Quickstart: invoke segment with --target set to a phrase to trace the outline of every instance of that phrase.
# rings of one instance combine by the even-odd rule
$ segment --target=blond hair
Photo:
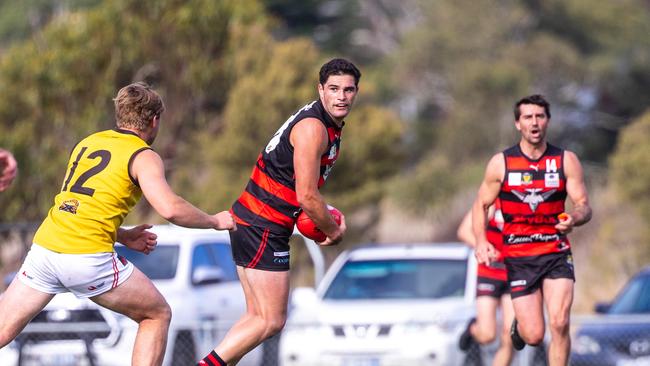
[[[117,127],[124,128],[132,128],[140,131],[145,130],[155,116],[159,117],[164,112],[165,108],[164,104],[160,95],[147,84],[143,82],[137,82],[121,88],[114,99]]]

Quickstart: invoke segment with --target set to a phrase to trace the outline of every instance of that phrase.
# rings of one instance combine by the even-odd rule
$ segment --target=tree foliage
[[[162,94],[167,106],[161,131],[154,147],[166,159],[169,177],[175,189],[204,209],[211,211],[226,209],[240,193],[259,151],[285,119],[296,109],[317,97],[316,88],[318,68],[326,59],[309,39],[275,40],[272,35],[272,25],[260,2],[253,0],[212,1],[194,0],[185,2],[117,0],[103,3],[90,10],[63,13],[42,29],[38,37],[13,45],[0,61],[0,113],[4,133],[0,137],[0,145],[15,152],[20,164],[20,178],[11,192],[0,197],[2,216],[8,220],[40,220],[60,187],[68,154],[79,139],[93,131],[114,127],[112,98],[120,87],[137,80],[149,81]],[[359,204],[378,197],[382,190],[374,189],[370,195],[365,189],[368,181],[378,181],[397,170],[400,147],[401,122],[393,113],[376,105],[368,98],[358,106],[364,115],[352,121],[350,145],[359,154],[340,160],[340,183]],[[149,217],[150,207],[141,205],[136,216]],[[363,177],[344,179],[353,176],[348,169],[364,172]],[[363,159],[372,159],[374,153],[379,159],[363,165]],[[365,133],[375,139],[363,139]]]
[[[192,180],[196,180],[195,175],[199,171],[198,183],[189,195],[210,207],[228,208],[243,189],[257,156],[273,134],[292,113],[314,97],[318,58],[317,50],[306,40],[290,41],[276,45],[268,35],[258,34],[262,39],[257,38],[241,49],[244,58],[249,57],[266,61],[251,64],[232,87],[223,115],[223,128],[219,135],[209,135],[197,130],[193,137],[194,144],[188,145],[181,155],[181,160],[188,163],[183,167],[178,167],[178,186],[188,186]],[[200,156],[196,160],[196,146],[202,147]]]
[[[646,220],[650,220],[650,202],[647,197],[650,197],[650,170],[644,168],[650,165],[650,146],[648,142],[650,138],[650,110],[649,110],[623,130],[619,138],[616,149],[610,160],[610,178],[621,197],[634,207],[640,211]]]
[[[650,37],[650,6],[642,0],[592,2],[585,0],[416,1],[365,1],[222,0],[158,1],[30,0],[23,2],[0,2],[0,26],[0,43],[13,45],[4,49],[0,63],[0,123],[3,129],[0,145],[16,152],[21,168],[18,184],[0,198],[0,212],[5,220],[40,220],[61,183],[65,161],[75,142],[88,133],[113,126],[111,99],[119,87],[136,80],[150,81],[162,94],[168,107],[155,149],[164,157],[173,187],[205,210],[225,209],[239,195],[262,146],[293,111],[316,97],[316,72],[328,54],[360,57],[364,74],[359,101],[344,130],[342,155],[325,190],[330,201],[345,210],[373,207],[386,195],[420,213],[453,197],[456,192],[477,186],[475,170],[495,152],[517,141],[512,122],[512,103],[524,94],[544,93],[552,103],[551,142],[576,151],[583,160],[605,162],[619,130],[642,113],[650,96]],[[14,27],[15,33],[2,33],[14,14],[33,13],[42,15],[43,22]],[[295,29],[312,38],[291,37]],[[144,205],[139,213],[146,216],[150,210]]]
[[[366,204],[376,208],[381,199],[385,195],[391,180],[401,169],[404,156],[403,138],[404,124],[395,113],[384,107],[365,103],[360,100],[360,105],[355,108],[347,120],[342,137],[341,157],[338,161],[324,190],[331,197],[334,205],[350,213]]]
[[[121,0],[105,3],[89,11],[67,13],[57,18],[45,28],[39,37],[14,46],[8,50],[0,62],[0,117],[3,127],[0,143],[15,152],[20,164],[20,177],[11,194],[1,196],[3,218],[9,219],[38,220],[43,216],[62,180],[64,164],[74,144],[83,136],[99,129],[112,128],[113,124],[111,99],[120,87],[135,80],[147,80],[160,91],[169,107],[163,118],[164,130],[155,146],[165,158],[174,157],[178,142],[197,130],[214,128],[225,103],[232,76],[227,66],[232,52],[237,50],[230,42],[231,30],[245,28],[246,24],[264,25],[265,17],[262,7],[255,1],[139,1]]]
[[[384,81],[378,83],[388,89],[381,93],[388,101],[397,102],[410,123],[405,136],[409,144],[409,161],[411,166],[424,165],[410,170],[414,174],[439,167],[439,174],[433,175],[444,179],[445,166],[427,161],[433,156],[448,156],[461,166],[479,161],[516,142],[518,138],[513,127],[512,104],[522,96],[537,93],[543,94],[551,101],[553,118],[549,134],[551,142],[575,151],[584,159],[603,162],[612,148],[617,131],[647,103],[650,84],[645,83],[647,63],[636,61],[650,58],[647,36],[650,13],[648,6],[640,1],[607,2],[600,7],[584,0],[556,1],[460,1],[450,2],[419,1],[422,19],[417,27],[404,34],[401,51],[390,55],[382,63]],[[421,191],[440,182],[422,180]],[[417,205],[435,205],[439,200],[421,200]],[[402,180],[418,182],[416,178],[403,175]],[[622,22],[614,13],[629,21]],[[616,89],[615,96],[609,89]]]
[[[185,186],[198,179],[195,172],[200,171],[198,188],[187,194],[211,207],[228,207],[239,196],[245,185],[258,154],[275,132],[289,116],[302,106],[317,98],[318,69],[324,61],[310,41],[299,39],[278,43],[259,34],[264,39],[260,42],[258,36],[249,51],[268,62],[247,67],[247,72],[233,87],[225,109],[223,130],[217,138],[198,132],[194,138],[195,144],[189,145],[180,160],[189,161],[197,146],[203,146],[201,157],[185,167],[178,167],[178,186]],[[367,103],[361,96],[358,105],[347,120],[344,130],[341,156],[325,189],[329,197],[343,209],[378,199],[382,194],[383,179],[392,175],[400,168],[401,151],[402,121],[388,109]],[[365,88],[363,78],[360,85],[363,94]]]
[[[53,17],[71,10],[83,9],[92,7],[100,3],[100,0],[24,0],[20,1],[0,0],[0,48],[13,42],[25,40],[38,33]]]

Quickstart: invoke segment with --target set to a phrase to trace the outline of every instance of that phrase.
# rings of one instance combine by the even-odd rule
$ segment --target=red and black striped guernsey
[[[554,226],[559,222],[558,215],[565,210],[566,188],[566,179],[563,167],[564,150],[548,144],[545,153],[538,159],[531,159],[525,155],[518,144],[503,151],[505,162],[505,174],[499,197],[502,213],[504,218],[503,237],[503,252],[505,257],[529,257],[570,250],[570,244],[566,236],[560,233]]]
[[[328,144],[326,152],[321,157],[319,188],[324,184],[339,154],[342,128],[338,127],[325,110],[322,103],[318,100],[307,104],[287,119],[274,135],[258,157],[247,185],[243,193],[233,205],[231,210],[238,224],[267,228],[273,233],[283,235],[290,235],[293,231],[294,224],[300,210],[295,191],[295,177],[293,161],[293,147],[289,140],[290,133],[295,124],[306,118],[315,118],[321,121],[327,130],[328,136]]]

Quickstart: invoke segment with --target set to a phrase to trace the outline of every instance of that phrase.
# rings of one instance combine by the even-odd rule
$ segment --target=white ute
[[[216,346],[228,330],[245,313],[245,300],[232,259],[228,231],[189,229],[171,225],[158,225],[150,229],[158,235],[158,246],[149,256],[131,251],[116,243],[116,251],[132,262],[151,279],[170,305],[173,312],[164,366],[182,366],[193,365]],[[100,307],[89,300],[81,300],[69,293],[57,295],[51,303],[32,321],[12,344],[0,350],[0,364],[15,366],[55,365],[122,366],[130,364],[131,354],[138,325],[128,318]],[[263,366],[263,351],[260,345],[240,361],[239,366]],[[322,258],[314,241],[305,240],[310,254],[315,261],[315,266],[322,269]]]

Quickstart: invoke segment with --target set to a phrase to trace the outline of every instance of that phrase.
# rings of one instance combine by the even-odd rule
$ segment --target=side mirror
[[[192,285],[204,285],[217,283],[221,282],[225,279],[225,275],[224,271],[220,268],[215,266],[200,266],[195,268],[192,274]]]
[[[600,314],[604,314],[608,313],[611,307],[611,304],[609,303],[597,303],[594,309],[596,313]]]
[[[291,299],[291,305],[295,307],[310,307],[314,305],[318,302],[318,298],[315,289],[308,287],[298,287],[292,290]]]

